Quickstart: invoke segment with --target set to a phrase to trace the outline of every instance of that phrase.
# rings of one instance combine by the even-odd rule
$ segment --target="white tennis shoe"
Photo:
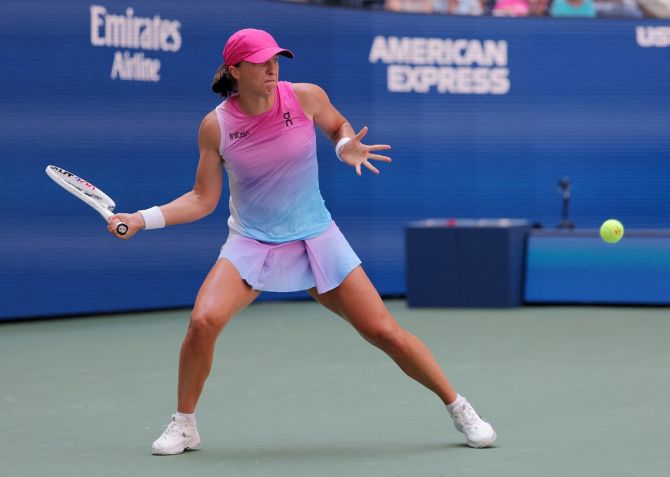
[[[450,412],[452,419],[457,430],[465,434],[468,446],[475,448],[483,448],[492,445],[496,438],[496,432],[490,424],[479,416],[467,400],[463,398],[462,402],[455,406]]]
[[[175,414],[172,416],[172,420],[159,438],[154,441],[152,447],[152,455],[171,455],[180,454],[189,449],[194,449],[200,444],[200,438],[196,426],[186,418]]]

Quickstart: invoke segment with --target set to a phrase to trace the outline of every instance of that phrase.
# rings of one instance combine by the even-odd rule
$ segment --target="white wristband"
[[[343,146],[351,140],[351,138],[347,137],[342,137],[338,142],[335,147],[335,151],[337,157],[342,163],[343,161],[340,155],[340,151]]]
[[[145,223],[145,230],[164,228],[166,224],[165,219],[159,207],[155,206],[149,209],[139,211],[143,218]]]

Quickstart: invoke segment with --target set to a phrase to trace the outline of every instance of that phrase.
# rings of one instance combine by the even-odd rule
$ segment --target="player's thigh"
[[[328,308],[334,310],[346,319],[363,335],[375,334],[384,329],[394,328],[398,325],[386,308],[379,294],[361,266],[357,266],[337,288],[319,296],[319,300]]]
[[[192,314],[192,321],[200,321],[212,327],[222,328],[235,314],[253,302],[260,292],[252,289],[241,277],[238,271],[228,259],[219,259],[209,272],[198,293]]]
[[[312,288],[307,290],[311,297],[316,301],[332,312],[339,316],[344,317],[340,309],[339,311],[338,304],[336,298],[328,293],[318,294],[317,288]]]

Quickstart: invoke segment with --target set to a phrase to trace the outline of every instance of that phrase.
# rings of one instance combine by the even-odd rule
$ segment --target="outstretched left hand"
[[[387,162],[392,162],[391,158],[386,156],[373,153],[373,151],[387,150],[392,147],[389,145],[364,145],[361,141],[366,135],[369,127],[365,126],[348,142],[342,146],[339,152],[340,157],[343,162],[355,168],[358,175],[362,176],[361,166],[364,166],[375,174],[380,174],[379,170],[368,161],[373,160]]]

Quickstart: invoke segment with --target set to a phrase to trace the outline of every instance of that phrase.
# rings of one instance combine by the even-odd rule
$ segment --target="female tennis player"
[[[244,28],[231,36],[223,51],[224,63],[217,71],[211,88],[225,99],[203,119],[199,132],[200,157],[193,189],[170,203],[131,214],[116,214],[110,220],[109,231],[121,239],[129,239],[138,231],[195,221],[211,213],[219,202],[223,181],[222,163],[228,175],[230,191],[229,235],[216,262],[200,288],[180,354],[177,410],[163,434],[153,443],[152,452],[158,455],[179,454],[200,444],[194,415],[197,403],[211,368],[216,339],[224,327],[235,314],[253,302],[261,291],[286,291],[307,290],[314,299],[349,322],[365,339],[388,354],[406,374],[434,392],[446,405],[458,430],[464,433],[470,447],[488,447],[495,441],[496,433],[454,389],[423,342],[399,326],[389,312],[361,266],[361,262],[331,217],[319,190],[317,166],[315,124],[334,143],[336,156],[360,175],[363,168],[379,173],[371,161],[391,162],[391,158],[377,153],[391,148],[387,145],[364,145],[367,127],[355,133],[348,121],[334,108],[323,89],[315,85],[278,81],[278,56],[293,57],[293,52],[279,47],[269,32]],[[123,220],[130,228],[125,236],[118,235],[114,225]]]

